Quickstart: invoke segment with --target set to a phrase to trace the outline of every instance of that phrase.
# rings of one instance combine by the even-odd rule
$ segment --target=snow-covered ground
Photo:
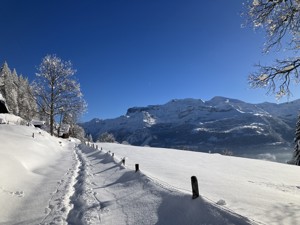
[[[203,153],[145,147],[136,147],[125,145],[102,143],[97,144],[100,150],[81,144],[74,140],[64,140],[52,137],[48,133],[33,127],[14,125],[11,121],[10,124],[0,124],[0,224],[100,224],[111,225],[134,224],[138,225],[145,224],[175,225],[210,224],[220,225],[227,224],[285,224],[289,225],[300,224],[300,216],[298,212],[300,208],[300,185],[298,177],[300,168],[283,164]],[[190,178],[195,175],[198,179],[200,194],[199,198],[192,200]],[[136,173],[134,169],[137,162],[140,167],[140,171]],[[125,156],[125,167],[120,161]]]
[[[10,124],[0,124],[0,220],[0,224],[35,224],[44,223],[50,216],[52,221],[62,221],[66,218],[71,207],[69,203],[69,198],[72,193],[74,176],[76,176],[76,166],[77,162],[74,150],[75,142],[71,142],[52,137],[47,133],[37,128],[17,125],[14,125],[13,118],[9,117]]]
[[[198,179],[200,194],[204,200],[214,204],[223,199],[226,203],[225,208],[258,222],[269,225],[272,224],[280,224],[289,225],[300,224],[300,183],[299,179],[300,167],[277,163],[243,158],[224,156],[217,154],[210,154],[195,152],[154,148],[128,146],[124,145],[99,143],[99,148],[102,148],[115,154],[115,157],[121,158],[125,157],[126,168],[133,170],[137,162],[143,174],[150,178],[150,180],[172,190],[187,194],[191,193],[190,177],[195,175]]]

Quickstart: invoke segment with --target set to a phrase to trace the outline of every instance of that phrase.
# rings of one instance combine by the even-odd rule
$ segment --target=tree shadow
[[[120,177],[115,181],[109,184],[99,187],[95,187],[94,189],[106,188],[114,185],[121,184],[121,185],[127,187],[125,186],[130,185],[129,183],[135,180],[140,179],[141,175],[138,173],[133,172],[135,171],[127,171]],[[111,167],[106,170],[118,167],[118,165]],[[104,172],[103,170],[102,172]]]

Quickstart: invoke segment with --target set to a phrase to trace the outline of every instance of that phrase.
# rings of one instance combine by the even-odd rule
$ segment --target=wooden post
[[[135,172],[138,172],[139,170],[139,164],[135,164]]]
[[[125,159],[124,157],[121,161],[124,166],[125,166]]]
[[[114,157],[114,153],[112,153],[112,157]]]
[[[34,138],[34,133],[32,133],[32,138]]]
[[[192,176],[191,179],[192,191],[192,195],[193,193],[192,199],[198,198],[199,196],[198,182],[196,176]]]

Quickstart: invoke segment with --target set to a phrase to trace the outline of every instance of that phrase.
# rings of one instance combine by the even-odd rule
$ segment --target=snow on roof
[[[43,121],[34,119],[30,122],[35,126],[38,126],[45,125],[45,121]]]
[[[5,101],[5,100],[1,93],[0,94],[0,101]]]

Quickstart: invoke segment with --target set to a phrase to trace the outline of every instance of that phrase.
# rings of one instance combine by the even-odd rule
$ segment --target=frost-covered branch
[[[278,99],[285,95],[289,96],[291,93],[290,88],[290,84],[292,80],[296,83],[299,83],[300,79],[299,76],[300,62],[300,58],[294,58],[296,59],[280,60],[276,60],[276,65],[271,66],[267,66],[257,65],[259,69],[258,72],[254,73],[249,76],[249,83],[251,87],[258,88],[266,88],[268,93],[275,94]]]
[[[282,41],[286,41],[283,39],[288,36],[288,44],[290,45],[291,49],[298,50],[300,46],[299,34],[300,22],[300,0],[254,0],[247,2],[247,7],[248,23],[252,24],[254,28],[264,28],[267,33],[267,38],[265,51],[268,52],[271,48],[276,47],[281,48],[282,44]]]
[[[259,28],[263,28],[266,32],[265,53],[268,53],[272,48],[276,48],[276,50],[280,50],[285,45],[289,46],[284,50],[290,51],[294,58],[282,60],[276,60],[274,64],[270,66],[257,65],[258,71],[255,73],[249,75],[249,82],[252,88],[266,88],[268,93],[275,94],[277,98],[287,95],[288,96],[291,94],[290,85],[292,81],[299,82],[299,69],[300,59],[298,55],[300,47],[300,0],[249,0],[246,5],[247,7],[247,22],[251,24],[255,29]]]

